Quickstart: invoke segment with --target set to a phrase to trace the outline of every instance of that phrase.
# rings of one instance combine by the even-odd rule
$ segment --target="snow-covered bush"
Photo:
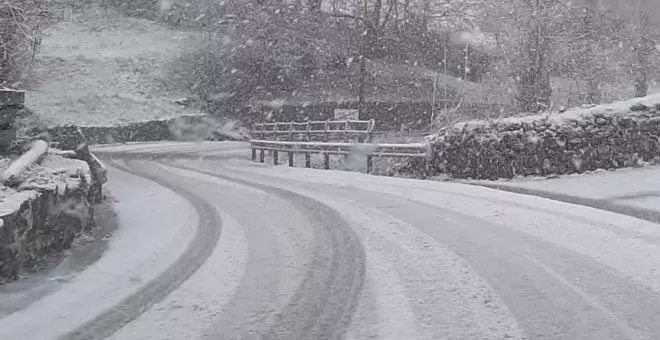
[[[552,114],[500,119],[491,121],[474,121],[456,124],[428,137],[434,152],[431,167],[432,174],[447,174],[457,178],[492,179],[522,176],[578,173],[591,170],[636,166],[645,162],[653,162],[660,158],[660,95],[586,109],[576,109],[560,114]]]

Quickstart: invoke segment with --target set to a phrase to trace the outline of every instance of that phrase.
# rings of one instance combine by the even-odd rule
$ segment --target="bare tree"
[[[45,1],[37,0],[15,0],[11,1],[5,1],[0,3],[0,84],[7,85],[17,80],[26,66],[33,60],[36,50],[41,42],[41,30],[43,22],[49,15],[45,5]]]
[[[524,31],[522,35],[523,39],[519,59],[519,68],[517,72],[518,93],[517,100],[519,110],[523,112],[537,112],[549,109],[551,100],[550,78],[548,64],[548,60],[550,44],[550,26],[547,19],[550,11],[550,0],[524,0],[524,7],[526,11]]]
[[[587,104],[599,104],[601,99],[599,86],[597,78],[598,65],[596,64],[594,56],[594,47],[596,43],[595,21],[597,20],[597,7],[596,0],[585,0],[583,23],[581,32],[584,38],[583,62],[581,66],[582,70],[581,74],[586,78],[587,84]]]
[[[651,37],[649,23],[649,15],[639,7],[637,14],[639,21],[635,28],[635,34],[633,38],[633,58],[634,90],[635,97],[643,97],[647,95],[648,91],[648,79],[651,71],[650,62],[650,57],[653,50],[653,43]]]
[[[631,35],[629,38],[632,52],[631,59],[629,63],[634,79],[634,93],[635,97],[642,97],[647,95],[648,89],[648,83],[651,72],[651,58],[654,52],[654,42],[657,38],[659,31],[657,28],[660,23],[660,9],[656,0],[630,0],[626,1],[612,0],[598,0],[600,5],[609,10],[613,13],[626,19],[629,23]]]

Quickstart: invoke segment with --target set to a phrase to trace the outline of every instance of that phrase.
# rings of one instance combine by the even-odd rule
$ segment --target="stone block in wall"
[[[18,112],[23,109],[25,98],[25,92],[23,91],[14,90],[3,88],[5,89],[0,89],[0,154],[5,154],[16,137],[16,129],[15,125]]]

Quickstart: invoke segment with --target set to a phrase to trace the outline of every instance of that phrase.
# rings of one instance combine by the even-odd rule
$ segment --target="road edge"
[[[660,223],[660,211],[651,210],[618,203],[612,200],[604,199],[598,199],[576,196],[536,189],[525,188],[506,184],[488,183],[473,181],[463,182],[465,184],[524,195],[535,196],[571,204],[585,206],[605,211],[616,213],[643,220],[655,223]]]

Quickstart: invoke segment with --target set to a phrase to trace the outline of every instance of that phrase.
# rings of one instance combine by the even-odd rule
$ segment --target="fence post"
[[[326,121],[324,125],[324,133],[323,142],[328,142],[329,138],[329,121]]]
[[[311,168],[311,157],[309,152],[306,152],[305,155],[305,167],[307,168]]]
[[[293,167],[294,165],[294,154],[293,152],[289,152],[288,155],[289,167]]]
[[[263,149],[260,149],[260,163],[264,163],[265,161],[265,154]]]
[[[367,174],[371,173],[373,164],[373,157],[369,155],[370,156],[367,156],[367,164],[366,172]]]
[[[366,143],[371,143],[373,138],[373,130],[375,125],[375,121],[374,119],[370,119],[367,128],[367,136]]]
[[[256,150],[257,149],[253,148],[251,150],[251,157],[252,161],[256,161]]]
[[[329,163],[329,154],[327,153],[323,153],[324,159],[324,169],[328,170],[330,168]]]
[[[273,163],[274,165],[278,165],[278,151],[274,150],[273,153]]]
[[[310,124],[310,123],[308,120],[306,127],[306,135],[308,143],[310,141],[311,141]]]

